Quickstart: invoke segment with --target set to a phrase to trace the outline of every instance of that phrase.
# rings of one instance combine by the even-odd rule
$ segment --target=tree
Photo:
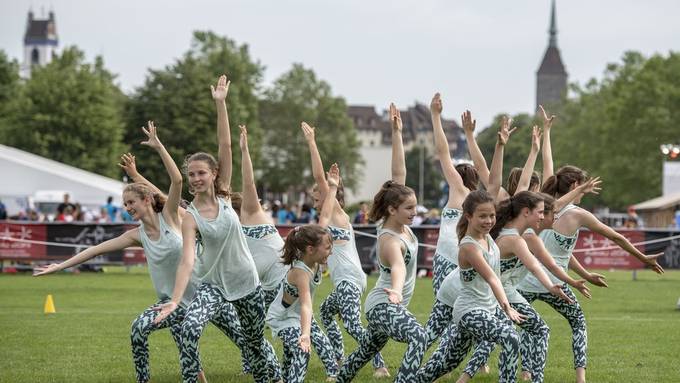
[[[418,204],[430,207],[438,206],[439,200],[442,196],[442,183],[443,179],[439,163],[428,153],[425,147],[421,146],[415,146],[405,154],[407,173],[406,185],[413,187],[418,197]],[[421,160],[422,160],[423,197],[420,196],[420,187]]]
[[[354,126],[347,114],[347,107],[343,98],[333,95],[329,84],[317,78],[313,71],[305,68],[299,64],[295,64],[292,69],[276,80],[271,88],[266,90],[260,106],[260,121],[264,129],[264,143],[263,158],[264,180],[268,189],[277,192],[286,192],[290,190],[302,190],[302,185],[311,185],[313,181],[308,149],[300,127],[301,121],[305,121],[316,128],[316,142],[320,153],[326,167],[335,161],[341,166],[344,184],[350,188],[355,185],[359,175],[359,168],[362,162],[358,152],[359,144]]]
[[[12,118],[15,114],[17,105],[20,104],[21,90],[21,84],[19,76],[19,66],[16,60],[10,60],[4,51],[0,50],[0,142],[5,143],[7,140],[4,135],[10,127],[12,122]]]
[[[259,146],[261,133],[258,122],[258,102],[256,93],[262,78],[263,67],[251,58],[247,45],[237,45],[234,41],[210,32],[196,31],[193,36],[191,48],[176,62],[160,70],[150,70],[143,86],[136,89],[127,106],[127,126],[124,140],[131,144],[141,173],[163,190],[167,189],[169,180],[161,162],[157,160],[157,154],[138,144],[143,138],[140,127],[148,120],[154,120],[159,129],[159,137],[176,162],[199,150],[217,155],[216,121],[216,109],[210,93],[210,85],[215,84],[219,75],[225,74],[231,82],[227,102],[231,128],[234,170],[231,185],[234,190],[240,190],[240,153],[238,149],[239,135],[238,124],[247,124],[252,155],[256,170],[259,162]]]
[[[558,115],[558,125],[553,130],[552,136],[555,165],[573,164],[603,178],[602,202],[613,208],[623,209],[627,206],[660,195],[662,176],[661,172],[663,156],[659,152],[660,143],[677,143],[680,139],[678,124],[680,117],[680,53],[671,53],[667,56],[655,55],[648,59],[635,52],[626,52],[620,64],[609,64],[601,81],[591,80],[583,87],[571,86],[576,97],[567,101]]]
[[[123,123],[121,118],[124,95],[114,83],[115,76],[105,69],[102,58],[97,56],[92,64],[85,62],[84,53],[75,47],[68,47],[59,55],[55,56],[52,62],[43,67],[34,66],[30,77],[24,85],[14,114],[5,130],[4,140],[9,145],[77,167],[116,178],[119,173],[115,162],[125,147],[122,143]]]

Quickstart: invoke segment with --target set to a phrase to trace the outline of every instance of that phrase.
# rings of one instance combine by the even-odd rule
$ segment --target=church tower
[[[29,77],[32,66],[37,65],[43,66],[52,61],[53,56],[57,53],[58,39],[56,31],[56,24],[54,12],[50,11],[47,19],[38,19],[34,18],[33,10],[29,10],[25,35],[24,40],[24,57],[21,68],[21,73],[23,77]]]
[[[562,99],[566,94],[567,90],[567,80],[568,76],[561,59],[560,52],[557,46],[557,34],[556,21],[555,0],[552,1],[551,16],[549,34],[549,43],[540,66],[536,74],[536,111],[539,105],[544,105],[547,109],[549,105],[554,105],[559,104]]]

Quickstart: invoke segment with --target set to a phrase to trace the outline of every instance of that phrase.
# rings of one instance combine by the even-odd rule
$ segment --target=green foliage
[[[8,145],[84,169],[116,178],[117,174],[116,159],[125,147],[121,143],[123,124],[120,117],[123,104],[124,96],[114,82],[115,76],[105,69],[102,58],[98,56],[92,64],[85,62],[84,53],[75,47],[68,47],[50,63],[43,67],[33,67],[31,76],[19,92],[11,84],[10,93],[16,93],[12,115],[7,122],[3,139]],[[3,63],[3,72],[7,66]]]
[[[680,54],[671,52],[668,56],[655,55],[647,59],[637,52],[627,52],[620,63],[608,65],[601,81],[592,80],[583,87],[573,86],[576,97],[567,101],[560,112],[552,134],[555,168],[564,164],[576,165],[603,179],[602,202],[610,207],[623,209],[628,205],[643,201],[660,195],[662,178],[661,170],[663,158],[659,152],[659,145],[666,143],[679,143],[680,133],[677,124],[680,114]]]
[[[418,204],[430,207],[438,206],[439,199],[442,195],[442,183],[444,180],[442,173],[439,167],[439,162],[434,159],[423,146],[415,146],[405,154],[405,158],[407,173],[406,184],[414,189],[418,198]],[[423,194],[422,199],[420,195],[420,171],[421,151],[423,158]]]
[[[359,144],[354,126],[347,114],[347,107],[343,98],[333,95],[329,84],[317,78],[313,71],[296,63],[291,70],[285,73],[275,81],[272,87],[264,92],[264,98],[260,105],[260,120],[264,130],[263,166],[264,172],[264,180],[268,189],[277,192],[302,189],[313,182],[308,148],[300,127],[301,121],[305,121],[316,128],[316,143],[325,166],[329,167],[333,162],[337,162],[341,169],[344,184],[350,188],[354,186],[359,176],[360,166],[362,162],[358,153]]]
[[[259,128],[257,92],[262,76],[263,66],[251,58],[247,45],[238,45],[232,40],[212,33],[199,31],[194,34],[191,48],[176,62],[160,70],[150,70],[143,86],[136,89],[127,106],[127,126],[125,134],[125,141],[133,144],[132,149],[137,158],[140,172],[148,179],[165,191],[169,185],[169,178],[156,152],[137,144],[145,138],[140,128],[148,120],[154,120],[158,128],[159,137],[170,154],[181,165],[184,157],[200,150],[217,156],[216,108],[210,92],[210,84],[215,85],[220,74],[226,74],[230,83],[227,103],[231,130],[234,172],[231,185],[234,190],[241,190],[240,172],[241,154],[239,148],[239,124],[247,125],[251,152],[256,170],[258,165],[261,132]]]
[[[4,135],[11,125],[11,116],[13,116],[18,103],[21,89],[20,87],[19,66],[16,60],[10,60],[4,51],[0,50],[0,142],[5,143],[7,142]]]

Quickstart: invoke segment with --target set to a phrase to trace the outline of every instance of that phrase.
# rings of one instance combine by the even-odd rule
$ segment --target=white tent
[[[107,198],[113,196],[114,204],[121,206],[121,196],[125,183],[33,154],[11,147],[0,144],[0,199],[6,206],[10,215],[17,213],[19,209],[24,208],[29,197],[33,196],[42,191],[59,191],[68,192],[71,196],[71,202],[92,208],[106,204]]]

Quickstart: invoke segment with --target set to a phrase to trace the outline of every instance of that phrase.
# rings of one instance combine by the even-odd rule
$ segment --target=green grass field
[[[130,322],[155,299],[150,280],[144,268],[137,268],[129,272],[115,268],[99,274],[66,274],[37,278],[26,275],[0,275],[0,382],[131,382],[135,379],[129,343]],[[610,287],[606,289],[592,287],[594,298],[590,300],[580,298],[588,320],[589,350],[588,378],[590,382],[680,382],[680,311],[675,309],[680,293],[680,272],[674,271],[659,277],[650,272],[639,272],[637,281],[632,281],[631,272],[607,272]],[[202,362],[210,382],[249,382],[251,378],[240,376],[240,356],[235,346],[210,325],[201,339]],[[571,338],[567,322],[543,303],[535,305],[552,329],[545,382],[569,382],[574,380],[572,365]],[[152,382],[181,382],[176,349],[168,330],[153,333],[150,340]],[[420,279],[409,308],[423,324],[427,320],[433,299],[430,279]],[[405,345],[391,341],[382,352],[393,375],[401,360]],[[313,355],[307,376],[308,382],[319,382],[325,379],[319,359]],[[497,350],[491,360],[492,374],[475,377],[476,382],[497,382]],[[330,281],[326,278],[315,296],[315,311],[330,289]],[[48,315],[42,314],[46,294],[53,294],[57,313]],[[372,382],[370,363],[358,375],[356,381]],[[351,352],[357,344],[346,334],[346,352]],[[281,356],[281,343],[274,343],[277,351]],[[376,279],[370,278],[369,287]],[[456,377],[462,366],[454,372]]]

